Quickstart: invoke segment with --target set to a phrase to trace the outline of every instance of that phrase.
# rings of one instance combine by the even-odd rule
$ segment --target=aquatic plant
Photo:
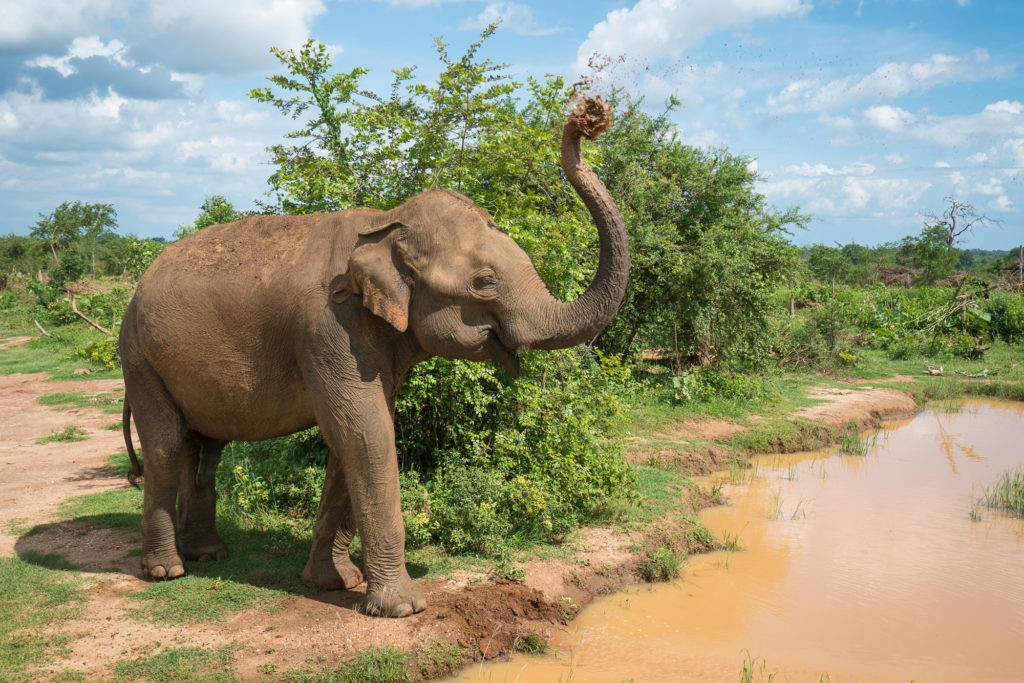
[[[986,487],[978,502],[990,508],[1001,509],[1018,517],[1024,517],[1024,468],[1009,469],[1002,473],[992,487]]]

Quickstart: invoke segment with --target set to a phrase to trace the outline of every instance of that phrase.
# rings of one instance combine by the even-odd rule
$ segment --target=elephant
[[[144,274],[123,318],[119,341],[125,385],[124,432],[135,478],[143,474],[132,445],[130,420],[133,415],[144,466],[142,573],[152,579],[171,579],[185,574],[184,560],[224,559],[227,550],[215,527],[214,475],[223,446],[231,440],[259,441],[318,426],[329,448],[326,476],[303,582],[324,590],[350,589],[366,581],[365,612],[397,618],[424,610],[427,601],[407,574],[393,418],[396,396],[412,366],[430,357],[496,361],[516,378],[521,350],[567,348],[593,339],[609,322],[624,298],[629,266],[628,240],[620,211],[603,184],[581,156],[580,136],[593,139],[610,125],[611,108],[599,98],[576,100],[563,128],[560,157],[566,175],[593,218],[600,238],[599,264],[591,284],[574,302],[562,302],[552,295],[525,252],[464,194],[431,188],[391,210],[357,209],[303,216],[252,216],[227,224],[211,226],[169,246]],[[357,528],[362,538],[364,569],[356,568],[347,551]]]

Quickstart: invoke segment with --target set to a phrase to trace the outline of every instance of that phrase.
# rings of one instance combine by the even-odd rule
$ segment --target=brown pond
[[[691,557],[676,582],[631,590],[595,601],[552,643],[558,654],[481,666],[465,670],[462,681],[735,681],[748,657],[765,664],[764,673],[779,672],[776,681],[943,681],[1024,680],[1024,522],[971,504],[1007,468],[1024,464],[1024,404],[974,400],[953,411],[930,410],[877,434],[864,455],[838,455],[834,450],[760,458],[754,477],[719,475],[730,503],[703,511],[702,519],[719,538],[739,535],[739,550]]]

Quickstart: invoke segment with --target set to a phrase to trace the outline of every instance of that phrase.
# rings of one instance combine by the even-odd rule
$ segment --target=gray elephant
[[[516,377],[519,350],[565,348],[592,339],[615,314],[626,288],[629,258],[627,237],[617,205],[580,155],[580,136],[593,138],[610,125],[610,110],[598,98],[577,102],[564,127],[561,152],[564,171],[593,216],[601,238],[597,275],[584,294],[571,304],[554,299],[526,254],[482,209],[460,194],[432,189],[387,212],[359,209],[310,216],[258,216],[208,228],[170,246],[145,273],[127,310],[119,336],[126,391],[124,429],[135,476],[142,474],[132,449],[129,418],[133,413],[145,464],[142,569],[150,578],[174,578],[185,574],[183,559],[223,559],[227,551],[215,528],[214,474],[223,446],[230,440],[261,441],[318,425],[330,451],[311,553],[302,577],[306,584],[324,589],[354,588],[365,574],[350,561],[348,546],[358,528],[364,549],[367,613],[398,617],[421,611],[427,603],[406,572],[393,416],[396,396],[412,366],[434,355],[473,360],[495,359]]]

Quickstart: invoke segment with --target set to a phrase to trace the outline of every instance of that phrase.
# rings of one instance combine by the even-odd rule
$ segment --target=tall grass
[[[979,502],[987,507],[1000,509],[1018,517],[1024,517],[1024,468],[1015,468],[1003,472],[992,487],[985,488]]]

